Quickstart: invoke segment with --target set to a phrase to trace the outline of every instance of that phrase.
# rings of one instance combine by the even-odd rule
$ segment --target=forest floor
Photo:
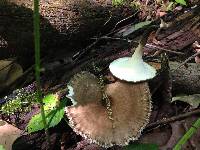
[[[29,149],[32,150],[40,149],[83,150],[102,150],[106,149],[113,150],[129,149],[132,150],[141,148],[149,150],[158,149],[164,150],[173,149],[174,146],[200,116],[200,111],[199,107],[200,99],[200,63],[200,5],[194,1],[189,1],[186,6],[176,3],[172,3],[167,0],[162,2],[148,1],[141,1],[134,2],[134,7],[139,7],[137,12],[115,23],[114,28],[105,34],[100,36],[92,37],[88,45],[80,50],[59,54],[58,59],[52,59],[52,52],[50,56],[42,57],[41,82],[43,96],[54,94],[58,96],[59,105],[56,100],[49,107],[57,112],[57,105],[62,112],[53,118],[55,122],[50,124],[51,128],[49,128],[50,146],[46,139],[46,135],[41,124],[36,127],[36,132],[28,133],[26,128],[32,117],[40,112],[40,105],[34,100],[36,96],[36,83],[34,77],[34,61],[30,65],[22,64],[16,57],[12,57],[0,60],[0,145],[3,145],[6,149],[21,150]],[[147,38],[147,42],[143,50],[143,59],[157,69],[157,76],[147,82],[151,93],[151,100],[152,108],[149,122],[145,127],[137,141],[131,141],[127,147],[115,146],[108,148],[104,148],[95,144],[92,144],[79,135],[77,135],[69,125],[68,118],[64,113],[63,102],[66,107],[73,104],[66,96],[70,91],[67,86],[74,76],[84,71],[94,74],[99,79],[103,79],[103,84],[107,85],[115,83],[120,80],[113,76],[109,69],[109,64],[115,59],[127,56],[131,56],[135,47],[137,47],[139,39],[145,30],[148,30],[149,25],[153,25],[154,29]],[[182,150],[200,150],[200,131],[198,128],[195,134],[183,145]],[[84,80],[77,87],[83,98],[89,90],[92,96],[92,89],[87,89],[88,91],[84,91]],[[0,47],[6,43],[6,39],[1,38],[0,33]],[[93,114],[88,113],[88,117],[96,115],[94,110]],[[94,130],[101,131],[105,131],[100,127]],[[55,58],[57,53],[55,51]],[[132,116],[130,115],[130,121]]]

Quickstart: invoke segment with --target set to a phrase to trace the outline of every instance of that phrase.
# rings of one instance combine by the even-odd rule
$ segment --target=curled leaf
[[[185,102],[189,104],[189,106],[190,104],[192,108],[197,108],[199,106],[200,102],[200,94],[192,94],[194,95],[182,96],[177,96],[172,98],[172,102],[179,101]]]

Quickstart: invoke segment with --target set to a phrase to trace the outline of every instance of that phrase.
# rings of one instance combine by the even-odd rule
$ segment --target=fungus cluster
[[[142,60],[142,49],[144,44],[140,43],[132,57],[121,58],[116,60],[111,63],[109,67],[112,74],[119,79],[114,83],[108,84],[102,88],[99,82],[97,77],[92,74],[88,72],[82,72],[74,76],[70,81],[68,86],[70,90],[70,94],[68,96],[72,101],[74,105],[66,107],[65,112],[69,119],[69,124],[77,134],[79,134],[92,143],[95,143],[101,146],[106,147],[110,147],[114,145],[119,145],[123,146],[128,144],[130,140],[137,140],[145,126],[146,126],[149,120],[151,109],[151,98],[147,82],[140,82],[153,78],[156,74],[156,70],[150,66]]]

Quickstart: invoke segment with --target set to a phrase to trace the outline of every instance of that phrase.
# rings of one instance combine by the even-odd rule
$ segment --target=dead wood
[[[191,94],[200,93],[200,65],[195,63],[188,63],[183,66],[179,67],[181,63],[175,62],[169,62],[170,70],[171,70],[172,80],[172,85],[173,93],[182,93]],[[178,70],[175,70],[176,69]],[[173,71],[174,70],[176,71]]]
[[[169,17],[165,20],[169,19],[171,20],[167,22],[167,27],[163,27],[158,30],[156,34],[156,38],[157,42],[154,44],[157,44],[161,46],[162,48],[178,51],[182,50],[195,41],[200,41],[200,26],[199,28],[200,22],[200,10],[199,12],[200,6],[197,6],[197,7],[186,12],[187,11],[182,12],[182,14],[174,17],[173,19]]]
[[[147,130],[157,127],[157,126],[169,124],[169,123],[174,122],[178,120],[182,120],[188,117],[192,117],[191,116],[200,114],[200,109],[198,109],[188,112],[175,116],[168,118],[164,118],[155,122],[148,124],[146,127]]]
[[[114,27],[115,23],[120,20],[133,13],[133,9],[124,6],[123,8],[118,7],[112,7],[111,0],[106,1],[84,0],[52,0],[48,1],[42,0],[40,5],[41,9],[41,46],[43,55],[52,52],[52,57],[55,57],[55,52],[62,51],[62,53],[56,53],[59,55],[68,54],[73,51],[77,51],[77,50],[86,46],[90,40],[91,37],[96,36],[101,32],[106,32],[110,30]],[[33,50],[33,20],[32,16],[33,12],[33,1],[19,0],[0,0],[0,41],[4,41],[0,44],[1,55],[0,53],[0,59],[7,57],[19,56],[23,56],[22,59],[29,57],[29,59],[32,58]]]

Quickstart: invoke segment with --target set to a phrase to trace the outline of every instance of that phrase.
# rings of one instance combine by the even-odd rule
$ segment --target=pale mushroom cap
[[[109,68],[112,74],[116,77],[122,80],[125,80],[131,82],[138,82],[147,80],[151,79],[156,76],[156,69],[151,66],[143,61],[142,59],[134,60],[135,61],[131,60],[134,58],[130,57],[123,57],[125,58],[120,58],[116,60],[115,60],[110,64]]]
[[[141,133],[141,132],[147,124],[149,120],[151,109],[150,92],[147,83],[136,83],[136,84],[119,81],[111,84],[108,84],[105,88],[105,92],[108,96],[110,101],[113,119],[113,120],[109,118],[107,107],[103,103],[99,103],[100,99],[99,99],[93,95],[93,101],[85,101],[84,105],[79,103],[79,99],[76,106],[70,106],[66,107],[65,112],[69,119],[69,124],[77,134],[79,134],[92,143],[95,143],[101,146],[106,147],[110,147],[114,145],[127,145],[130,140],[137,140]],[[79,92],[82,95],[76,97],[87,97],[85,93]]]

